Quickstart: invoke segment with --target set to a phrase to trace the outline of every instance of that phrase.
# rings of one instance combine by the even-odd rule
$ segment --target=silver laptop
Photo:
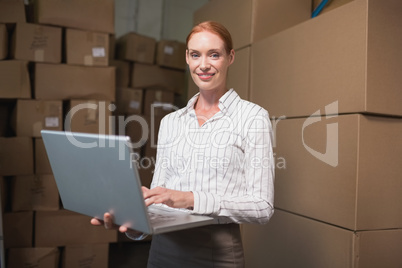
[[[153,205],[146,207],[143,197],[140,179],[138,174],[137,163],[132,159],[138,159],[134,154],[130,144],[130,138],[125,136],[105,135],[42,130],[41,133],[63,205],[65,209],[97,218],[102,220],[104,212],[109,212],[113,215],[114,223],[149,234],[156,234],[207,225],[214,222],[213,218],[201,215],[194,215],[186,211],[171,208],[161,205]]]

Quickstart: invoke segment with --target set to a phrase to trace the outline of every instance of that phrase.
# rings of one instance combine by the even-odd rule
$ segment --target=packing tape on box
[[[32,126],[32,130],[33,136],[38,137],[42,136],[41,135],[40,132],[43,128],[43,123],[40,121],[35,122]]]
[[[45,53],[43,49],[36,49],[34,52],[34,58],[36,62],[42,62],[44,61],[44,57]]]
[[[85,124],[88,125],[92,124],[96,124],[98,120],[99,110],[99,108],[95,109],[88,108],[87,111],[87,113],[85,117]],[[89,104],[99,104],[95,101],[88,101]]]
[[[41,176],[35,175],[34,175],[33,179],[33,183],[31,189],[31,193],[34,195],[38,195],[45,194],[46,186],[43,181]]]
[[[87,65],[92,66],[93,64],[93,59],[92,55],[85,55],[84,58],[84,65]]]
[[[162,102],[162,96],[163,92],[161,91],[155,91],[155,97],[156,101],[161,102]]]
[[[35,108],[36,112],[44,115],[45,114],[47,110],[45,109],[47,108],[45,102],[46,101],[37,101],[35,104]]]

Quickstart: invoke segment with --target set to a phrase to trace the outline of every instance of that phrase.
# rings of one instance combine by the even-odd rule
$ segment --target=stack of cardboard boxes
[[[49,1],[43,0],[33,1],[29,7],[22,1],[0,1],[0,108],[1,112],[0,133],[0,170],[3,203],[4,242],[7,253],[7,267],[37,266],[42,267],[78,267],[83,264],[91,266],[107,267],[109,243],[117,240],[116,232],[94,227],[89,224],[89,217],[63,210],[59,198],[58,192],[46,154],[40,132],[42,129],[57,130],[68,130],[95,133],[110,133],[109,126],[102,124],[102,120],[112,114],[109,106],[115,99],[115,67],[110,67],[108,62],[109,44],[109,36],[114,32],[114,2],[110,0],[101,2],[95,1]],[[26,20],[25,9],[29,10],[29,20]]]
[[[249,100],[250,72],[250,61],[251,45],[257,41],[293,26],[310,18],[311,8],[311,0],[271,0],[267,1],[259,0],[249,0],[245,1],[237,0],[232,1],[226,0],[221,1],[210,1],[194,13],[194,23],[196,24],[204,21],[211,20],[220,22],[228,29],[232,36],[235,53],[235,62],[229,69],[227,87],[234,88],[241,98]],[[190,77],[188,88],[188,97],[192,96],[199,91]]]
[[[156,145],[160,121],[163,116],[178,109],[177,98],[183,95],[185,86],[185,44],[180,42],[168,40],[157,40],[134,32],[130,32],[115,40],[115,58],[111,61],[117,70],[116,114],[116,132],[120,135],[126,135],[130,136],[134,151],[138,153],[138,167],[143,185],[149,187],[152,179],[156,154]]]
[[[401,45],[402,3],[396,0],[377,1],[373,0],[333,1],[318,17],[304,21],[260,39],[252,41],[250,61],[250,100],[266,108],[270,114],[273,126],[276,173],[275,188],[275,213],[269,224],[260,226],[244,225],[242,229],[247,267],[400,267],[402,263],[401,251],[402,247],[402,168],[401,164],[402,146],[402,105],[401,81],[402,60]],[[203,8],[202,13],[211,14],[210,10],[225,1],[211,1]],[[286,9],[272,9],[272,13],[289,11],[296,6],[287,1],[280,1],[288,3]],[[257,8],[256,18],[261,11],[266,17],[265,25],[269,25],[267,14]],[[226,23],[243,23],[234,15],[232,20]],[[245,1],[258,8],[258,1]],[[263,3],[274,5],[278,1],[270,0]],[[251,28],[249,32],[254,33],[260,26]],[[235,37],[239,31],[235,29],[231,31]],[[244,69],[235,76],[244,75]]]
[[[156,154],[156,146],[159,123],[162,117],[177,108],[174,104],[177,97],[182,95],[185,87],[185,44],[168,40],[158,41],[132,32],[114,40],[114,1],[85,1],[33,0],[26,7],[23,0],[9,1],[0,1],[0,158],[0,172],[4,202],[5,244],[8,255],[8,265],[12,267],[45,262],[60,263],[66,267],[77,267],[82,266],[107,267],[109,243],[128,239],[115,232],[91,226],[88,217],[65,211],[60,204],[58,192],[40,133],[41,129],[58,130],[70,130],[76,132],[129,135],[137,146],[133,149],[138,153],[138,165],[143,184],[149,186],[152,178]]]
[[[402,238],[401,195],[402,185],[400,159],[402,145],[397,133],[402,132],[400,78],[397,73],[401,69],[400,34],[399,28],[402,5],[397,1],[387,1],[353,0],[338,8],[328,9],[320,16],[255,42],[251,46],[251,71],[250,100],[263,106],[270,112],[274,128],[274,141],[276,164],[275,202],[276,212],[268,226],[243,226],[247,265],[251,267],[263,267],[267,264],[284,267],[398,267],[402,262],[399,252]]]
[[[402,132],[401,80],[402,60],[401,18],[402,6],[399,0],[335,0],[316,18],[310,20],[312,0],[219,0],[209,2],[195,13],[194,21],[215,20],[222,22],[232,34],[237,58],[229,70],[228,87],[232,87],[243,97],[268,109],[273,123],[276,173],[275,190],[275,214],[267,226],[244,225],[242,229],[247,267],[400,267],[402,262],[400,251],[402,238],[401,166],[402,144],[398,134]],[[113,1],[85,1],[37,0],[32,2],[32,17],[27,24],[23,1],[0,1],[0,180],[5,238],[9,267],[36,265],[75,267],[86,266],[107,267],[108,243],[117,241],[116,232],[90,226],[88,217],[62,210],[57,190],[40,135],[41,129],[70,130],[94,133],[116,133],[130,136],[139,156],[138,166],[145,186],[150,184],[156,152],[155,147],[159,123],[162,116],[176,109],[174,99],[183,93],[185,77],[184,44],[167,40],[159,41],[134,33],[129,33],[113,42]],[[189,78],[188,97],[193,96],[198,90]]]
[[[164,115],[179,109],[178,101],[184,97],[185,81],[185,44],[177,41],[163,40],[158,41],[153,38],[133,32],[129,32],[115,40],[111,40],[114,53],[111,57],[111,64],[116,67],[116,109],[113,116],[116,134],[129,136],[131,140],[131,146],[134,152],[137,153],[136,164],[143,186],[150,187],[155,166],[157,140],[160,122]],[[133,242],[123,234],[118,233],[118,242]],[[148,236],[146,240],[150,240],[152,236]]]

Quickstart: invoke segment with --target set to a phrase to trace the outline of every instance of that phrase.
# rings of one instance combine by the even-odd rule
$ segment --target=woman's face
[[[216,34],[207,31],[203,31],[194,34],[188,42],[188,49],[186,52],[186,59],[193,80],[200,90],[204,90],[208,91],[215,90],[222,90],[226,89],[226,82],[227,70],[234,60],[234,51],[232,50],[229,55],[225,49],[223,40]]]

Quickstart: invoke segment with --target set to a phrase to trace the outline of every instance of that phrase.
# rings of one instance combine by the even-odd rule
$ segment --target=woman
[[[162,203],[171,207],[191,210],[195,214],[209,215],[215,218],[215,224],[207,226],[153,236],[148,263],[148,267],[244,267],[244,258],[239,223],[267,223],[273,213],[274,179],[274,166],[271,141],[271,127],[268,112],[259,106],[241,99],[233,89],[228,90],[226,86],[227,72],[235,57],[230,34],[220,23],[209,21],[196,25],[187,37],[186,60],[192,77],[200,92],[190,99],[187,106],[164,117],[161,122],[158,140],[157,160],[151,189],[143,188],[146,205]],[[118,229],[134,239],[142,238],[140,234],[122,226]],[[113,227],[112,216],[106,212],[104,219],[105,228]],[[90,223],[97,225],[103,224],[95,218]]]

